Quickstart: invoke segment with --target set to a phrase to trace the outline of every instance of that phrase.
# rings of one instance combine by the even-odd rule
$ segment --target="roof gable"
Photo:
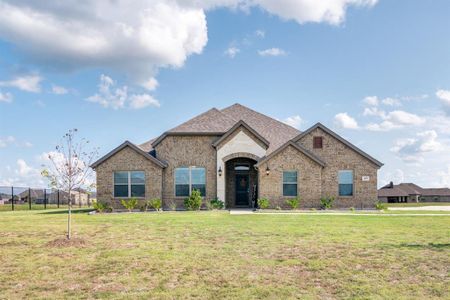
[[[244,128],[247,130],[259,140],[264,145],[265,145],[266,150],[269,146],[271,144],[255,130],[242,120],[240,120],[231,128],[220,138],[216,141],[213,144],[214,147],[217,147],[223,142],[231,135],[237,130],[240,128]]]
[[[297,144],[292,141],[289,141],[267,156],[261,159],[255,166],[259,166],[264,163],[268,161],[279,153],[281,152],[288,147],[291,146],[308,157],[315,162],[323,167],[327,164],[323,161],[317,156],[310,152],[305,148],[304,147]]]
[[[129,141],[126,141],[120,145],[98,160],[91,165],[90,167],[94,169],[101,164],[117,153],[123,149],[127,147],[129,147],[135,151],[139,154],[143,156],[147,159],[151,161],[161,168],[165,168],[167,165],[163,162],[154,157]]]
[[[309,134],[314,130],[318,128],[319,128],[339,141],[351,149],[367,159],[379,167],[383,166],[383,163],[382,163],[365,152],[345,139],[340,136],[336,133],[320,123],[316,123],[316,124],[305,131],[301,133],[292,140],[295,142],[297,142],[304,137]]]

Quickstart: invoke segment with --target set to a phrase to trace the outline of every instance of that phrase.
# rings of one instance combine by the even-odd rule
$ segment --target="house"
[[[335,207],[373,207],[377,199],[377,171],[383,164],[323,125],[319,123],[302,132],[277,120],[257,112],[240,104],[235,104],[221,110],[213,108],[143,144],[139,145],[126,141],[97,161],[92,166],[97,172],[97,200],[110,203],[120,208],[120,199],[135,196],[140,199],[161,198],[164,206],[175,203],[179,208],[183,208],[183,201],[196,188],[206,200],[217,198],[225,202],[226,208],[243,207],[255,207],[257,198],[268,198],[272,207],[286,207],[286,200],[290,198],[301,197],[301,207],[320,207],[320,198],[326,196],[336,196]]]
[[[423,188],[415,184],[411,183],[401,183],[395,186],[392,181],[389,184],[379,189],[378,193],[378,197],[379,201],[390,203],[413,202],[450,202],[450,188]]]

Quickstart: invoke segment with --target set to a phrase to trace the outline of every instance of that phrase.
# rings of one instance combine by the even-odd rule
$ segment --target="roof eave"
[[[244,127],[246,129],[265,145],[267,150],[269,148],[270,142],[266,139],[254,129],[245,122],[243,120],[239,120],[236,124],[225,133],[216,141],[211,145],[216,148],[217,147],[228,137],[235,131],[240,127]]]

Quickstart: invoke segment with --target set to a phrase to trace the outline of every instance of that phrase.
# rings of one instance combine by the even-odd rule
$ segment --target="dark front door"
[[[235,198],[236,206],[249,206],[249,175],[241,174],[237,174],[235,175],[236,183],[236,196]]]

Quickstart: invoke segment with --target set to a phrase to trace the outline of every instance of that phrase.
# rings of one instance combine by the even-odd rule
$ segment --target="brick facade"
[[[158,158],[166,162],[168,166],[164,169],[163,182],[163,191],[162,196],[163,200],[163,204],[166,208],[170,203],[176,203],[179,208],[184,208],[184,197],[175,197],[175,191],[174,172],[175,168],[193,166],[206,168],[206,200],[211,200],[217,196],[216,183],[216,150],[212,147],[212,143],[219,138],[216,136],[168,136],[156,146],[156,153]]]
[[[293,147],[289,146],[277,154],[267,161],[259,166],[259,198],[265,198],[269,199],[271,207],[276,207],[287,208],[286,200],[293,197],[283,197],[283,171],[297,171],[297,195],[301,198],[300,207],[304,208],[319,207],[321,194],[321,177],[322,167],[317,163]],[[269,166],[270,171],[268,176],[266,173],[267,166]]]
[[[97,167],[96,169],[97,179],[97,201],[108,203],[115,208],[123,208],[119,198],[113,198],[114,184],[113,176],[115,171],[144,171],[145,173],[146,186],[145,190],[145,199],[143,199],[139,199],[140,205],[146,199],[158,198],[162,198],[162,186],[163,170],[153,162],[147,159],[129,147],[126,147],[116,153]]]
[[[377,200],[377,173],[378,167],[367,159],[324,131],[320,128],[317,128],[300,139],[298,143],[319,157],[326,163],[326,167],[322,170],[322,196],[332,196],[337,197],[333,206],[344,208],[344,207],[367,208],[374,207]],[[352,197],[338,197],[338,170],[353,170],[354,182],[354,192]],[[313,149],[313,137],[318,136],[323,137],[323,149]],[[362,181],[362,176],[369,176],[369,181]]]

